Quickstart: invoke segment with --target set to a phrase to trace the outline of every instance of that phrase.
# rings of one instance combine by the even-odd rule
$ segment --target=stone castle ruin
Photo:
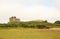
[[[9,18],[9,23],[16,23],[16,24],[20,23],[20,19],[19,19],[14,16],[13,16]]]

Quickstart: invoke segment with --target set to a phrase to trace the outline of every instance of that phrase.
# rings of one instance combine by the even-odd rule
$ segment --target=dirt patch
[[[51,28],[48,30],[60,30],[60,28]]]

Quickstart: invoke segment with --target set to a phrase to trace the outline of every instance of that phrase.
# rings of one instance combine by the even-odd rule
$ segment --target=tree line
[[[34,28],[43,29],[44,27],[44,29],[48,28],[46,29],[53,27],[60,27],[60,21],[55,21],[55,23],[50,23],[46,21],[46,23],[34,22],[36,21],[32,22],[21,22],[17,24],[13,23],[13,22],[9,24],[10,23],[4,24],[0,24],[0,28],[15,28],[19,27],[28,28]]]

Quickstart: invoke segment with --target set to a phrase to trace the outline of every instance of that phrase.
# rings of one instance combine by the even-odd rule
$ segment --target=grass
[[[8,28],[3,29],[5,28],[0,28],[0,39],[60,39],[60,31],[58,30],[52,30],[54,31],[50,30],[42,30],[38,29],[26,28],[10,28],[6,29]]]

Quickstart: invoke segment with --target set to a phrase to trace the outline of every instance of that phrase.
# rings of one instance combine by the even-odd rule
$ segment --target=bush
[[[15,24],[0,24],[0,28],[6,28],[13,27],[17,27],[17,25]]]
[[[19,27],[15,24],[8,24],[7,27]]]
[[[37,25],[36,28],[42,29],[47,27],[44,25]]]
[[[35,26],[31,25],[30,28],[35,28]]]
[[[60,21],[55,21],[55,24],[60,24]]]
[[[28,28],[28,25],[26,24],[22,24],[21,27]]]

